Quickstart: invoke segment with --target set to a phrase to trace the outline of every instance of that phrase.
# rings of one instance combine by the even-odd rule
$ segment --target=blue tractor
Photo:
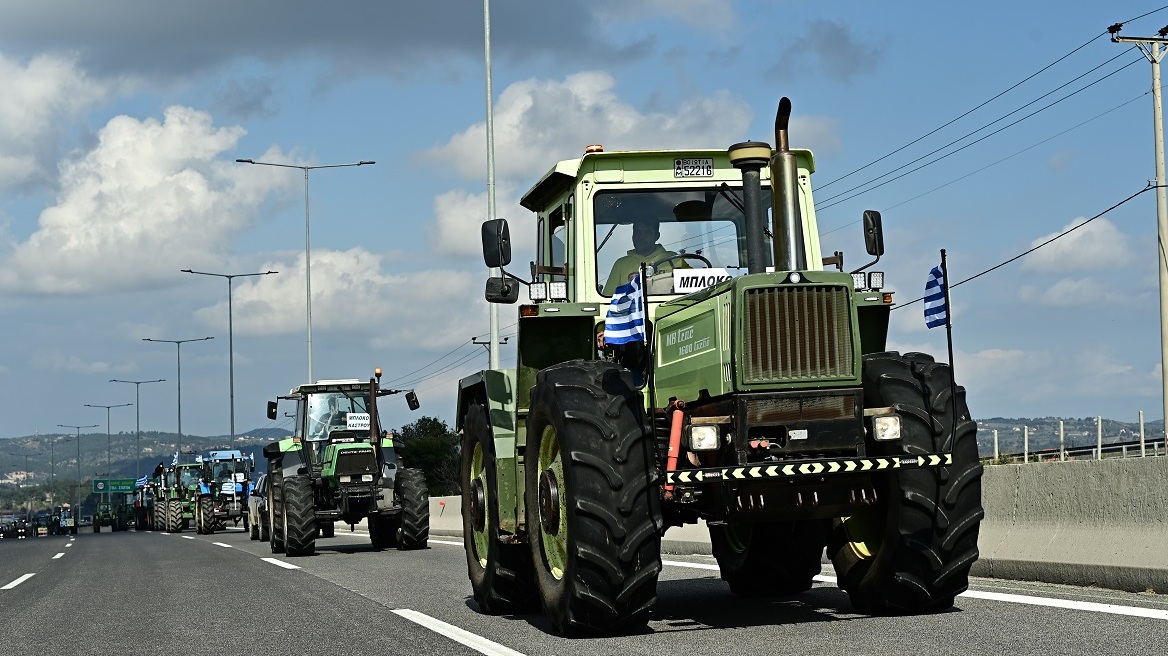
[[[198,495],[194,510],[196,530],[200,534],[212,534],[217,530],[225,528],[229,520],[236,526],[242,521],[244,530],[249,529],[247,502],[252,486],[251,475],[254,470],[254,457],[245,455],[239,450],[209,451],[208,456],[202,458],[202,475],[198,487]]]

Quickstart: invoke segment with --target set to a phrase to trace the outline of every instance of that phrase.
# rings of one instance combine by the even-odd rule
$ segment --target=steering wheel
[[[707,258],[700,254],[694,253],[679,253],[679,254],[666,257],[647,265],[647,268],[651,267],[655,270],[658,265],[675,260],[685,260],[690,259],[697,260],[705,264],[706,268],[713,268],[712,263]]]

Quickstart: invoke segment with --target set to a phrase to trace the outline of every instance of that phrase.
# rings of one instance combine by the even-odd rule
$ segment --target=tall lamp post
[[[141,478],[140,467],[140,457],[141,453],[140,444],[140,398],[139,393],[141,384],[165,382],[165,379],[161,379],[144,381],[133,381],[112,379],[108,382],[135,384],[135,388],[136,426],[136,462],[135,479]]]
[[[123,404],[111,405],[89,404],[83,404],[87,407],[98,408],[103,408],[107,410],[107,470],[112,471],[111,461],[112,439],[110,429],[110,410],[113,408],[130,406],[135,404],[128,403]]]
[[[77,463],[76,499],[75,517],[78,522],[81,510],[80,493],[81,486],[80,463],[80,429],[85,428],[97,427],[97,425],[86,425],[82,426],[74,425],[59,425],[59,427],[72,428],[76,429],[76,435],[75,440],[77,447]]]
[[[256,273],[232,274],[210,273],[185,269],[180,271],[193,274],[227,278],[228,287],[229,333],[229,387],[230,431],[231,443],[235,441],[234,391],[233,356],[233,331],[232,308],[232,278],[239,277],[261,276],[279,273],[275,271],[269,271]]]
[[[305,261],[306,279],[306,308],[307,332],[308,383],[313,383],[312,370],[312,330],[311,297],[310,244],[309,197],[309,171],[317,169],[352,167],[375,164],[375,162],[364,160],[352,163],[323,165],[308,166],[256,161],[252,159],[236,159],[238,163],[299,169],[304,172],[305,209],[306,257]]]
[[[55,508],[55,448],[56,438],[51,436],[49,442],[50,448],[51,470],[50,486],[49,490],[50,494],[50,506]],[[69,441],[66,435],[62,441],[62,442],[66,443]]]
[[[27,483],[27,478],[29,473],[28,458],[33,455],[36,455],[36,453],[23,453],[9,452],[9,455],[16,456],[23,456],[25,459],[25,466],[24,471],[26,475],[26,485]],[[31,506],[32,502],[30,498],[28,505],[28,515],[31,515]]]
[[[214,339],[211,335],[207,337],[182,340],[169,340],[161,339],[143,338],[143,341],[168,343],[172,343],[176,345],[177,362],[177,377],[178,435],[177,451],[181,452],[181,442],[182,438],[181,425],[181,345],[188,342],[203,341]]]

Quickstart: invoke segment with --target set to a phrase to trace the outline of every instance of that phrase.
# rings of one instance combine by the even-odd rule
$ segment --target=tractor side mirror
[[[408,406],[411,411],[417,411],[420,407],[420,403],[415,392],[411,390],[406,393],[406,401]]]
[[[502,276],[488,278],[486,283],[485,292],[485,299],[491,303],[500,303],[513,304],[517,302],[519,293],[519,283]]]
[[[505,266],[511,262],[511,248],[508,225],[505,219],[486,220],[482,225],[482,239],[484,260],[488,268],[497,268]]]
[[[277,419],[277,402],[273,401],[267,401],[267,415],[268,419],[273,420]]]
[[[863,214],[863,220],[865,244],[867,253],[878,258],[884,254],[884,248],[881,219],[880,213],[875,210],[865,210]]]

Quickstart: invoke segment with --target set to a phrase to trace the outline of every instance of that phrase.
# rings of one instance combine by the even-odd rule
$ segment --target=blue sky
[[[182,346],[183,432],[226,435],[229,424],[226,282],[179,272],[184,268],[221,273],[281,272],[233,283],[236,432],[268,425],[262,406],[305,378],[303,174],[297,170],[236,164],[237,157],[310,166],[376,160],[376,165],[311,173],[314,375],[318,378],[366,377],[380,365],[386,384],[417,388],[423,412],[453,423],[456,380],[486,365],[486,350],[469,342],[489,331],[477,230],[487,211],[482,3],[208,1],[184,5],[130,0],[0,2],[0,363],[2,437],[62,431],[57,424],[105,426],[104,411],[83,406],[134,402],[134,387],[106,381],[167,379],[141,388],[143,430],[176,429],[175,347],[141,340],[216,337]],[[1150,66],[1137,51],[1101,36],[1109,24],[1130,19],[1123,34],[1147,37],[1168,22],[1158,3],[904,3],[700,0],[525,2],[496,0],[491,6],[498,215],[510,219],[520,262],[530,258],[531,218],[516,199],[552,165],[600,142],[608,149],[722,147],[745,139],[772,140],[775,105],[784,94],[794,102],[793,146],[813,148],[824,253],[843,249],[851,266],[865,261],[858,222],[864,208],[883,211],[887,253],[880,266],[901,303],[920,297],[927,272],[946,248],[953,282],[978,274],[1093,216],[1143,188],[1154,175]],[[974,416],[1162,417],[1154,193],[1146,193],[1043,249],[953,290],[956,369]],[[945,355],[944,331],[924,329],[919,303],[893,313],[890,348]],[[111,431],[134,431],[134,408],[113,409]],[[388,409],[390,426],[414,420],[402,401]],[[914,171],[920,165],[984,136],[982,140]],[[888,172],[876,188],[850,189]],[[515,311],[502,309],[504,335]],[[860,172],[842,177],[912,143]]]

